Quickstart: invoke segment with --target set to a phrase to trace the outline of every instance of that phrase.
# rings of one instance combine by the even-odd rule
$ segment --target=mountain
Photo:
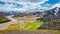
[[[21,13],[17,11],[7,11],[9,12],[5,11],[0,11],[0,15],[3,16],[15,15],[17,15]]]
[[[57,7],[49,10],[47,10],[43,12],[45,14],[41,14],[44,16],[41,18],[36,19],[44,22],[45,23],[41,26],[37,28],[40,29],[51,29],[60,30],[60,8]]]
[[[55,7],[55,8],[48,10],[47,10],[43,12],[44,14],[43,18],[44,17],[47,16],[49,17],[54,16],[59,16],[60,18],[60,8],[59,7]]]
[[[9,15],[22,16],[30,16],[28,15],[32,16],[30,15],[35,15],[39,17],[44,17],[49,16],[47,17],[55,16],[59,16],[60,18],[60,8],[59,7],[55,7],[55,8],[49,10],[39,9],[34,9],[36,10],[29,12],[31,11],[20,11],[22,12],[16,11],[0,11],[0,15],[9,16]]]
[[[0,11],[0,16],[10,16],[8,15],[20,16],[20,17],[23,16],[27,16],[38,15],[38,16],[42,13],[38,11],[32,12],[27,11],[25,12],[13,11],[7,11],[9,12],[5,11]]]

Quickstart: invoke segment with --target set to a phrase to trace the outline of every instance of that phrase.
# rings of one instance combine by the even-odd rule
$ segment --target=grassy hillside
[[[36,29],[44,24],[45,23],[38,21],[34,21],[36,22],[30,22],[25,24],[23,27],[24,30],[38,30]]]
[[[35,22],[29,22],[24,24],[23,26],[19,24],[12,24],[6,29],[5,30],[37,30],[38,27],[42,26],[44,23],[39,21],[35,21]],[[22,29],[21,26],[22,26]],[[21,29],[20,29],[21,28]]]
[[[4,30],[20,30],[20,24],[12,24],[6,29]]]
[[[4,22],[8,21],[8,18],[6,18],[2,16],[0,16],[0,23],[4,23]]]

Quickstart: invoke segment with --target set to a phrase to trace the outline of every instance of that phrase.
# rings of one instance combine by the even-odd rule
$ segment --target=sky
[[[60,0],[0,0],[0,11],[34,11],[36,9],[46,9],[44,10],[52,9],[56,7],[60,7]]]

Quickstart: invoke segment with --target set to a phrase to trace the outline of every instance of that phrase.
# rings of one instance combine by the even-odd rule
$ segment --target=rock
[[[40,27],[37,28],[39,29],[55,29],[60,30],[60,17],[55,17],[57,16],[53,17],[55,16],[51,17],[47,17],[36,19],[44,22],[44,24]]]

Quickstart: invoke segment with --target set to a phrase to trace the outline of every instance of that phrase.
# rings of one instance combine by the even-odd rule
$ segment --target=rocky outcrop
[[[41,18],[36,19],[44,22],[44,24],[40,27],[37,29],[56,29],[60,30],[60,8],[56,7],[56,8],[49,10],[47,10],[43,13],[45,13],[43,17]]]
[[[52,16],[54,17],[48,17],[38,18],[37,20],[43,21],[45,23],[41,26],[37,28],[39,29],[56,29],[60,30],[60,17]]]

